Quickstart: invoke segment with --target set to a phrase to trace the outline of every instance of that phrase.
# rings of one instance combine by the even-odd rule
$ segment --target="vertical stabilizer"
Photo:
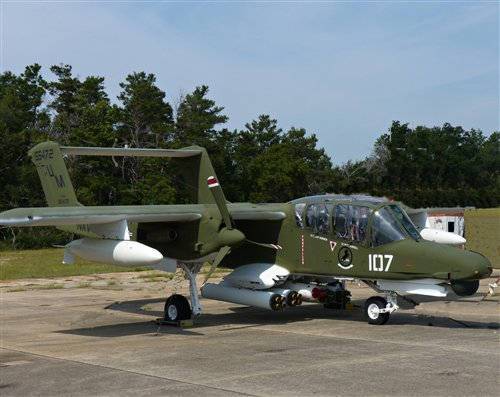
[[[200,155],[183,158],[174,158],[171,160],[179,165],[179,171],[185,179],[184,182],[189,188],[190,202],[202,204],[214,204],[215,202],[212,194],[207,184],[207,179],[211,176],[216,177],[210,158],[205,148],[197,146],[189,146],[180,150],[188,150],[199,151]],[[227,200],[223,196],[224,201]]]
[[[67,170],[59,145],[54,142],[43,142],[32,148],[28,153],[36,167],[41,182],[48,206],[53,207],[76,206],[80,205],[77,200],[74,189]]]

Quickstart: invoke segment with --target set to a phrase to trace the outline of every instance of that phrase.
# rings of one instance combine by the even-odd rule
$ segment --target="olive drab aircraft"
[[[201,288],[201,297],[273,310],[281,310],[299,305],[304,301],[322,303],[326,308],[345,309],[352,298],[345,281],[354,280],[367,283],[377,294],[365,301],[364,314],[369,324],[382,324],[404,303],[418,304],[412,297],[421,296],[444,298],[453,293],[462,296],[474,294],[478,288],[480,279],[488,277],[492,271],[491,263],[483,255],[446,244],[425,240],[400,203],[370,196],[322,195],[302,198],[286,203],[268,204],[228,203],[205,149],[196,145],[178,150],[161,149],[79,147],[63,147],[54,142],[43,142],[28,152],[37,169],[48,206],[43,208],[17,208],[0,213],[0,225],[11,227],[53,226],[81,237],[65,245],[63,263],[72,264],[77,257],[92,261],[128,266],[142,265],[173,272],[178,268],[183,270],[190,286],[190,299],[178,294],[167,297],[165,305],[165,319],[176,322],[197,316],[202,312],[196,276],[205,262],[210,263],[210,273],[220,265],[233,270],[217,284],[205,282]],[[66,156],[109,156],[164,157],[175,163],[184,184],[191,187],[192,204],[173,205],[83,206],[77,200],[64,160]],[[438,241],[454,243],[443,234]]]

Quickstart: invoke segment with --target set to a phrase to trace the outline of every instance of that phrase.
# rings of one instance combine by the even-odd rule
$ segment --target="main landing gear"
[[[192,319],[192,317],[201,314],[202,310],[198,295],[198,290],[196,276],[200,271],[202,264],[189,264],[179,263],[179,267],[183,269],[185,278],[189,280],[190,297],[191,305],[187,298],[179,294],[174,294],[166,299],[164,311],[164,321],[167,323],[179,325],[181,321]]]
[[[379,296],[375,296],[370,298],[366,300],[364,307],[364,314],[369,324],[377,325],[381,325],[385,324],[388,320],[392,312],[396,311],[399,307],[397,303],[397,297],[396,293],[392,292],[387,292],[385,298]]]
[[[188,300],[183,296],[178,294],[174,294],[167,298],[165,303],[164,316],[164,320],[171,322],[178,322],[184,320],[190,319],[192,313],[190,305]]]

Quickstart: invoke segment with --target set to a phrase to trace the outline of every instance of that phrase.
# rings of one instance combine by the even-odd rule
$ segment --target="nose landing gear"
[[[376,296],[378,297],[372,297],[366,300],[364,308],[365,316],[367,319],[369,324],[380,325],[384,324],[388,321],[390,313],[382,311],[386,308],[387,301],[384,298]]]
[[[397,303],[397,294],[390,292],[386,294],[387,299],[379,296],[375,296],[370,298],[366,300],[364,308],[364,313],[367,320],[369,324],[378,325],[382,325],[386,323],[389,319],[391,313],[397,310],[399,307]]]

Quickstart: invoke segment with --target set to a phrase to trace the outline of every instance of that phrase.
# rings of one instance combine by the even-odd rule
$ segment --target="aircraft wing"
[[[244,210],[246,211],[230,211],[231,217],[235,220],[246,220],[265,221],[269,220],[271,221],[278,220],[282,220],[286,218],[286,214],[281,211],[250,211]]]
[[[106,224],[126,220],[130,222],[144,223],[155,222],[186,222],[195,221],[202,218],[202,209],[197,206],[181,210],[178,206],[126,206],[92,207],[81,206],[71,207],[40,207],[11,209],[0,214],[0,226],[24,227],[35,226],[64,226],[85,224],[89,225]],[[234,220],[253,220],[257,221],[274,220],[283,220],[286,216],[283,211],[263,210],[237,210],[230,211]]]
[[[202,215],[200,211],[181,211],[172,208],[174,206],[163,206],[168,208],[161,208],[162,206],[128,206],[106,207],[88,207],[80,206],[78,207],[58,207],[20,208],[7,211],[0,213],[0,226],[16,226],[20,227],[33,226],[61,226],[85,224],[90,225],[104,224],[116,222],[124,220],[141,223],[148,222],[187,222],[201,219]]]

